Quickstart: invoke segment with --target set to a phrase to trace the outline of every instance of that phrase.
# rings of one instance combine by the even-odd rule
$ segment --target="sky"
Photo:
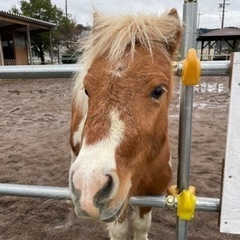
[[[182,19],[183,5],[184,0],[51,0],[52,4],[54,4],[65,12],[65,7],[67,4],[67,13],[72,15],[78,23],[85,25],[92,25],[92,15],[94,7],[102,12],[107,13],[115,14],[119,13],[146,12],[151,12],[160,14],[174,7],[178,10],[180,16]],[[221,28],[222,8],[219,8],[219,3],[223,3],[223,0],[198,0],[198,26],[206,28]],[[240,0],[226,0],[227,5],[226,8],[224,24],[225,27],[230,26],[240,27]],[[9,11],[14,4],[19,8],[19,0],[0,0],[0,10]]]

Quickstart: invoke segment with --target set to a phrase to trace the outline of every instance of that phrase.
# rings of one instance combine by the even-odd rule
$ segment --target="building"
[[[201,59],[202,61],[204,55],[207,56],[207,60],[224,60],[228,59],[231,52],[235,52],[240,50],[240,28],[227,27],[225,28],[224,28],[208,32],[200,35],[197,39],[198,42],[201,42]],[[205,54],[204,53],[204,49],[206,49]]]
[[[24,16],[3,11],[0,11],[0,65],[25,65],[33,63],[32,59],[31,40],[31,35],[35,33],[45,32],[49,32],[49,38],[51,49],[52,54],[52,31],[56,28],[55,24],[32,18]]]

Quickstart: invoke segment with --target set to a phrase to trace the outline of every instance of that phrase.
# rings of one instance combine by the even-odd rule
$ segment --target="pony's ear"
[[[167,14],[168,20],[171,21],[172,21],[173,25],[171,29],[168,29],[166,34],[167,42],[167,46],[166,46],[171,56],[173,56],[176,51],[178,48],[182,38],[182,26],[180,21],[179,16],[176,9],[174,8],[172,8]]]
[[[95,11],[93,14],[93,21],[92,32],[96,32],[99,27],[100,26],[98,26],[100,21],[101,21],[102,14],[98,11]]]
[[[101,14],[99,12],[95,11],[93,14],[93,28],[94,26],[98,20],[98,18],[99,18]]]
[[[179,16],[177,10],[174,8],[172,8],[168,13],[168,15],[176,18],[179,19]]]

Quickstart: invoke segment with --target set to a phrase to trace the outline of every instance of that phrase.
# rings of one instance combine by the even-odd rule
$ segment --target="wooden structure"
[[[230,51],[227,53],[230,54],[231,52],[235,52],[240,50],[240,28],[227,27],[225,28],[216,30],[205,33],[200,35],[196,40],[201,42],[201,61],[202,59],[203,53],[203,49],[207,47],[208,49],[208,54],[206,55],[210,56],[210,52],[211,48],[212,48],[218,44],[218,50],[219,51],[214,54],[213,60],[226,60],[226,56],[220,56],[223,55],[223,42],[225,42],[228,46]]]
[[[232,62],[231,89],[230,104],[229,109],[228,128],[226,150],[226,154],[224,167],[223,184],[222,190],[221,211],[220,231],[227,233],[240,234],[240,169],[240,136],[239,138],[240,130],[240,106],[239,102],[240,96],[240,52],[234,53]]]
[[[57,26],[55,24],[24,16],[7,12],[0,11],[0,65],[21,65],[32,64],[31,38],[31,34],[42,32],[49,32],[50,46],[52,46],[51,41],[52,41],[51,37],[51,33],[53,29]]]

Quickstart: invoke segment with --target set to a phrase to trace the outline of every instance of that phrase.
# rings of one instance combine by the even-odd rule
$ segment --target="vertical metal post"
[[[4,65],[4,59],[2,46],[1,37],[1,33],[0,36],[0,66]]]
[[[211,60],[211,41],[208,41],[208,58],[207,59],[208,61]]]
[[[68,7],[67,0],[65,0],[65,13],[67,19],[68,17]]]
[[[179,192],[189,188],[190,162],[191,139],[192,117],[193,88],[193,86],[187,86],[181,85],[180,106],[179,132],[179,142],[178,153],[179,157],[178,173],[177,185],[178,185]],[[187,51],[191,48],[196,48],[197,19],[197,9],[198,7],[197,0],[193,1],[189,1],[185,0],[183,8],[183,21],[185,25],[185,30],[182,49],[182,59],[185,58]],[[177,217],[176,236],[176,240],[187,240],[187,221],[182,220]]]
[[[32,56],[31,42],[30,33],[29,25],[27,25],[27,35],[28,49],[30,64],[31,65],[33,65]]]
[[[49,33],[50,48],[50,52],[51,64],[53,64],[53,49],[52,36],[52,28]]]
[[[202,39],[201,44],[201,48],[200,59],[202,62],[203,58],[203,50],[204,46],[203,48],[204,44],[204,41]]]

